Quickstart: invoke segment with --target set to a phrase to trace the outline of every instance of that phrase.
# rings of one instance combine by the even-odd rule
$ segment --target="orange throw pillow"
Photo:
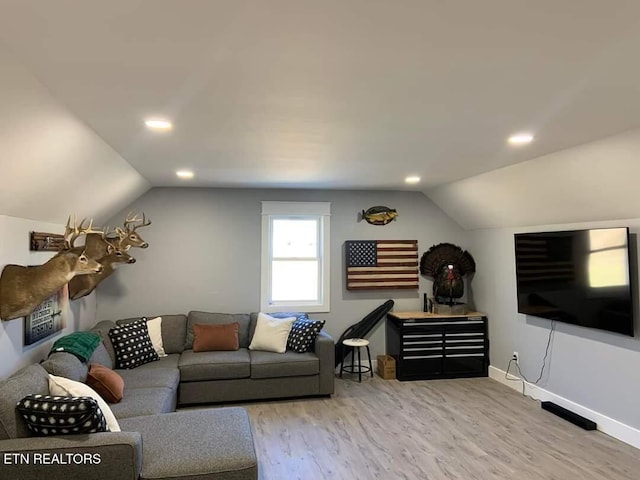
[[[100,364],[92,363],[87,374],[86,384],[93,388],[107,403],[117,403],[121,401],[123,397],[124,381],[122,377],[116,372]]]
[[[239,324],[238,322],[227,324],[194,324],[193,329],[194,331],[193,352],[216,351],[231,351],[239,349],[239,341],[238,336]]]

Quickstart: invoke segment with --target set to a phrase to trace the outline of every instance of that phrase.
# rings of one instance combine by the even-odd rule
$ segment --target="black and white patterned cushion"
[[[325,320],[313,320],[306,318],[298,318],[293,324],[287,342],[287,349],[299,353],[304,353],[310,350],[317,336],[322,329],[325,323]]]
[[[105,418],[95,399],[90,397],[72,397],[41,395],[27,395],[17,403],[17,409],[25,420],[30,431],[37,436],[60,435],[103,432],[110,431],[107,426]]]
[[[116,368],[123,369],[131,369],[150,362],[158,360],[159,358],[152,344],[147,328],[146,317],[139,320],[114,328],[109,331],[109,335],[115,351],[116,357]]]

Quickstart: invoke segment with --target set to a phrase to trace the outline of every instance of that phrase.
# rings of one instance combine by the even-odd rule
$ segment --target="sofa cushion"
[[[118,420],[125,418],[141,416],[156,415],[167,413],[175,411],[177,396],[176,390],[162,387],[138,388],[129,388],[125,383],[125,389],[123,399],[120,403],[110,405],[111,410]],[[167,432],[165,432],[165,442]],[[154,418],[151,423],[155,422]]]
[[[228,324],[236,322],[239,324],[238,338],[240,348],[247,348],[250,342],[249,331],[250,318],[248,314],[238,314],[212,313],[197,311],[191,311],[188,315],[186,340],[185,345],[185,349],[193,349],[193,342],[194,338],[193,325],[198,324]]]
[[[162,317],[159,316],[151,319],[147,319],[147,326],[151,342],[155,350],[159,357],[163,357],[167,355],[164,350],[161,326],[162,322]]]
[[[180,358],[179,364],[181,381],[193,381],[236,378],[246,378],[250,376],[250,359],[248,350],[241,347],[238,351],[229,351],[195,352],[192,350],[185,350]]]
[[[176,390],[180,380],[180,372],[177,368],[161,368],[145,369],[144,366],[139,368],[130,370],[119,370],[117,371],[124,380],[125,388],[125,395],[130,390],[140,388],[159,387],[163,387]]]
[[[95,399],[100,409],[106,420],[109,431],[114,432],[121,431],[116,418],[109,406],[99,394],[89,386],[83,383],[74,381],[66,378],[53,375],[49,375],[49,387],[50,395],[59,396],[86,397],[91,397]]]
[[[293,324],[296,320],[296,317],[289,317],[281,319],[272,317],[264,313],[260,312],[258,317],[255,331],[248,349],[253,350],[260,350],[281,353],[286,351],[287,340]]]
[[[88,362],[90,364],[99,364],[107,368],[112,369],[114,368],[114,363],[105,346],[104,341],[101,341],[98,345],[96,349],[90,358]]]
[[[312,353],[303,353],[287,352],[283,354],[271,352],[259,351],[250,351],[251,363],[251,378],[273,378],[295,376],[315,375],[319,374],[320,364],[318,357]]]
[[[90,329],[90,331],[98,333],[101,337],[104,345],[111,358],[114,365],[116,360],[115,351],[108,333],[111,329],[117,327],[116,323],[110,320],[104,320],[99,322]]]
[[[235,323],[219,325],[211,324],[193,324],[194,335],[193,352],[210,351],[229,351],[238,350],[239,346],[238,333],[239,325],[236,321]]]
[[[116,372],[99,364],[91,364],[89,370],[86,383],[96,391],[106,401],[110,403],[116,403],[122,400],[124,388],[124,379]]]
[[[315,343],[315,339],[322,329],[325,323],[325,320],[315,320],[298,318],[293,324],[287,342],[287,349],[299,353],[304,353],[310,351]]]
[[[28,395],[19,401],[16,408],[20,412],[28,427],[34,436],[39,436],[84,434],[109,431],[103,414],[96,400],[91,397],[76,397],[41,395]]]
[[[180,353],[184,350],[186,337],[187,319],[186,315],[181,314],[175,315],[160,315],[162,319],[161,326],[163,345],[164,350],[166,354]],[[116,323],[119,325],[127,324],[140,319],[142,317],[136,317],[118,320]],[[146,318],[154,318],[159,315],[148,315]]]
[[[166,354],[183,353],[186,337],[187,317],[183,314],[178,315],[162,315],[162,326],[161,326],[163,341],[163,346]]]
[[[268,314],[275,318],[284,318],[295,317],[298,319],[303,319],[308,318],[308,314],[304,312],[274,312]],[[250,316],[249,339],[252,339],[254,334],[257,322],[258,314],[261,312],[251,312]]]
[[[52,353],[41,365],[48,373],[58,376],[63,377],[79,382],[85,382],[87,377],[88,369],[87,365],[79,360],[75,355],[64,352],[60,352],[56,353]]]
[[[49,375],[46,370],[37,364],[32,364],[18,371],[7,379],[0,381],[0,440],[27,437],[30,435],[26,424],[17,410],[15,405],[25,396],[31,394],[36,394],[49,395]]]
[[[124,368],[126,369],[135,368],[141,365],[158,360],[159,358],[151,342],[146,324],[146,320],[142,319],[141,320],[124,325],[119,326],[109,331],[109,335],[112,341],[116,356],[116,365],[119,369]]]
[[[143,452],[143,463],[140,479],[238,480],[258,478],[258,467],[249,418],[245,409],[237,407],[222,408],[178,412],[159,416],[150,421],[144,418],[130,418],[122,420],[123,428],[129,431],[140,432],[142,436]],[[189,441],[167,441],[168,431],[172,439],[192,439]]]
[[[156,361],[139,366],[134,370],[139,370],[144,371],[153,369],[157,368],[161,369],[170,368],[177,369],[180,356],[179,354],[170,354],[166,357],[163,357]],[[123,370],[117,370],[120,374]]]

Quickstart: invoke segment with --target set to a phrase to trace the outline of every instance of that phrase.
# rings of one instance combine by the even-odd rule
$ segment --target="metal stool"
[[[369,346],[369,341],[365,339],[355,338],[352,338],[343,340],[343,346],[352,347],[352,357],[350,365],[345,366],[344,363],[346,349],[343,349],[343,355],[340,372],[340,378],[342,378],[343,370],[350,374],[358,373],[360,383],[362,379],[362,373],[370,372],[372,377],[374,376],[372,368],[371,358]],[[366,347],[369,362],[369,366],[363,366],[361,362],[361,357],[360,348],[362,347]],[[354,359],[356,348],[358,353],[358,365],[355,365]]]

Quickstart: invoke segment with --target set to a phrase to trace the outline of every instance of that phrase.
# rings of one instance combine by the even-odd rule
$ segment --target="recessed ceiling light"
[[[405,182],[409,184],[415,184],[420,182],[421,178],[418,176],[409,176],[405,178]]]
[[[145,124],[149,129],[157,131],[167,131],[172,129],[173,127],[172,123],[164,119],[154,118],[145,120]]]
[[[512,135],[508,139],[508,143],[512,145],[524,145],[530,143],[533,139],[534,138],[532,134],[528,133],[520,133]]]
[[[194,173],[192,171],[186,170],[178,170],[180,171],[176,171],[176,174],[179,178],[184,179],[191,179],[194,177]]]

